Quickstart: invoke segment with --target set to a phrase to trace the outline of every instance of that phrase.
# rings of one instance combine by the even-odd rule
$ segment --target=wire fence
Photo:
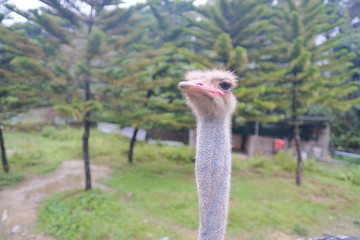
[[[335,150],[333,159],[323,158],[324,157],[317,158],[317,161],[328,162],[346,165],[360,165],[360,155],[358,154],[351,153],[342,151],[336,151]]]

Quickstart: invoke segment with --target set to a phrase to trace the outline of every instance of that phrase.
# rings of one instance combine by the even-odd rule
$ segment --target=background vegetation
[[[159,239],[166,236],[176,239],[195,239],[197,222],[196,192],[193,177],[194,150],[187,147],[175,147],[138,143],[135,148],[137,130],[130,141],[119,136],[100,133],[92,128],[97,121],[107,121],[139,129],[162,128],[180,130],[194,127],[194,121],[177,88],[177,84],[188,69],[227,68],[239,75],[240,85],[234,91],[238,99],[233,126],[235,132],[249,134],[248,126],[255,121],[267,123],[290,120],[289,137],[294,138],[300,152],[299,116],[324,116],[332,118],[332,144],[339,150],[360,152],[359,70],[360,62],[359,28],[360,0],[260,0],[209,0],[205,5],[196,5],[193,0],[152,0],[126,8],[117,0],[42,0],[44,7],[23,10],[5,0],[0,0],[0,126],[0,143],[4,173],[0,173],[0,188],[14,185],[30,175],[42,175],[57,168],[63,160],[83,158],[86,168],[86,189],[91,190],[89,162],[108,165],[115,170],[106,184],[114,189],[112,193],[96,190],[87,192],[73,191],[48,196],[41,208],[39,218],[39,229],[62,239]],[[266,239],[269,233],[275,231],[302,236],[319,232],[339,222],[333,229],[346,229],[355,234],[359,233],[359,168],[336,167],[317,164],[311,160],[305,163],[307,183],[297,190],[291,183],[291,173],[295,171],[296,161],[291,154],[281,152],[273,158],[261,155],[244,160],[234,156],[233,183],[229,221],[229,237],[236,239],[241,235],[248,239]],[[64,127],[12,125],[17,113],[41,106],[53,107],[64,120]],[[10,13],[16,13],[28,19],[22,23],[9,23]],[[303,161],[298,153],[298,164]],[[78,129],[67,127],[70,123]]]
[[[114,192],[106,192],[99,189],[84,193],[80,189],[57,193],[46,198],[41,207],[39,214],[38,231],[50,233],[60,239],[160,239],[167,236],[172,239],[196,239],[196,233],[198,217],[197,196],[193,170],[194,149],[186,147],[173,147],[141,143],[135,151],[134,165],[128,165],[126,152],[128,139],[116,135],[106,134],[94,131],[93,146],[91,154],[95,163],[111,166],[114,170],[105,184],[112,188]],[[235,153],[233,157],[233,171],[228,235],[230,239],[237,239],[241,236],[245,239],[279,239],[274,233],[285,233],[294,237],[318,235],[325,231],[336,233],[341,230],[355,235],[360,232],[359,220],[360,206],[358,202],[360,178],[359,168],[320,164],[312,160],[305,163],[305,183],[299,190],[291,180],[296,164],[295,158],[288,152],[280,152],[273,158],[263,155],[257,155],[248,159],[239,158]],[[9,148],[13,151],[9,160],[15,171],[23,176],[34,174],[44,174],[59,164],[61,159],[79,158],[82,154],[78,147],[82,129],[44,127],[40,134],[36,132],[21,133],[17,131],[11,131],[8,135]],[[9,180],[1,179],[1,186],[9,185]],[[32,139],[36,139],[36,148]],[[51,143],[52,149],[47,148]]]
[[[50,233],[60,239],[160,239],[167,236],[171,239],[195,239],[198,219],[197,196],[193,173],[194,150],[187,147],[173,147],[141,143],[135,150],[133,165],[127,164],[127,139],[117,135],[107,134],[94,131],[92,154],[94,163],[108,165],[115,169],[105,184],[115,190],[111,192],[96,189],[85,193],[81,189],[57,193],[46,198],[41,207],[39,214],[38,231]],[[248,159],[239,158],[235,153],[233,157],[233,172],[228,235],[229,239],[268,239],[271,234],[284,233],[293,237],[318,235],[325,231],[334,233],[345,232],[355,235],[360,233],[359,218],[360,207],[359,200],[360,168],[320,164],[311,160],[305,163],[305,182],[301,189],[296,187],[291,180],[296,164],[295,158],[289,153],[279,152],[274,158],[261,154]],[[13,151],[9,160],[15,170],[23,176],[31,174],[44,174],[65,159],[79,158],[82,154],[78,147],[82,129],[44,127],[41,135],[36,132],[22,133],[14,130],[8,134],[9,149]],[[35,140],[38,147],[24,146]],[[10,182],[1,179],[2,188]]]

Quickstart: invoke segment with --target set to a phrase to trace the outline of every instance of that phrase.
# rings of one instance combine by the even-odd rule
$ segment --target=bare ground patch
[[[60,191],[79,188],[84,188],[84,169],[82,160],[71,160],[64,161],[59,169],[45,176],[35,176],[27,179],[17,186],[0,191],[0,239],[15,240],[51,240],[54,239],[47,235],[34,233],[38,207],[45,196]],[[92,165],[91,168],[92,172],[93,186],[108,191],[113,189],[101,184],[109,175],[111,171],[108,166]]]

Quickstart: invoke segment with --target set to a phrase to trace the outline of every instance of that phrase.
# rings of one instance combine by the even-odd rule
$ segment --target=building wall
[[[52,107],[39,107],[30,109],[26,112],[24,112],[19,114],[15,117],[10,120],[11,124],[15,125],[20,123],[25,124],[36,124],[40,123],[60,125],[64,125],[68,123],[74,123],[78,121],[74,118],[70,117],[64,117],[58,116],[54,108]]]
[[[302,153],[305,158],[312,157],[326,157],[329,153],[330,133],[330,129],[328,125],[324,128],[320,128],[317,132],[317,136],[316,140],[304,141],[303,139],[301,142],[301,149]],[[268,154],[273,154],[274,150],[273,145],[276,138],[260,136],[251,135],[246,138],[245,149],[239,149],[244,150],[250,156],[257,152],[260,152]],[[294,141],[290,142],[288,139],[284,139],[285,143],[284,149],[295,152],[296,150]],[[240,147],[235,145],[234,149],[238,149]]]

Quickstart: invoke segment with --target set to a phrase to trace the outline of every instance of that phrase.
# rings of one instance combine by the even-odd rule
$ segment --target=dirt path
[[[70,160],[68,161],[64,161],[59,169],[45,176],[40,177],[38,176],[26,180],[16,187],[7,189],[0,191],[0,239],[13,240],[53,240],[50,236],[32,233],[35,227],[35,223],[37,215],[37,210],[43,198],[52,193],[69,189],[80,188],[80,189],[84,187],[83,161],[79,160]],[[111,171],[109,167],[103,166],[91,165],[93,184],[94,187],[106,190],[111,190],[110,188],[102,184],[101,184],[109,175]]]

